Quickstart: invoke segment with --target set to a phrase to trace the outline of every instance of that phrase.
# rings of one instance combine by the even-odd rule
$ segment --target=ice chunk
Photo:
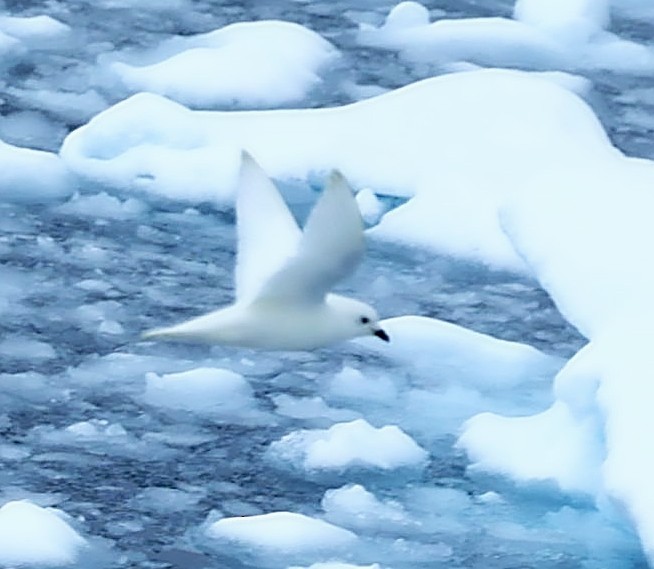
[[[328,519],[346,527],[375,527],[388,529],[390,524],[411,524],[411,517],[398,502],[390,501],[381,502],[374,494],[369,492],[361,485],[355,484],[344,486],[340,488],[326,491],[321,503]]]
[[[515,19],[545,31],[555,36],[563,36],[564,41],[584,41],[588,39],[594,34],[608,26],[609,22],[609,0],[517,0],[514,6],[514,11],[513,15]]]
[[[271,455],[276,459],[289,462],[306,470],[343,470],[349,468],[367,468],[389,470],[405,467],[422,467],[426,461],[429,454],[397,426],[391,424],[377,429],[362,418],[346,423],[338,423],[325,430],[303,430],[292,432],[270,445]]]
[[[146,387],[144,399],[148,404],[174,409],[192,411],[224,418],[234,417],[252,412],[255,406],[252,389],[247,381],[241,375],[225,369],[215,368],[198,368],[178,373],[159,375],[152,373],[146,373]]]
[[[348,409],[330,408],[321,397],[308,397],[300,398],[291,396],[287,394],[275,395],[273,399],[277,407],[277,413],[288,417],[300,419],[309,419],[324,418],[336,421],[345,421],[354,419],[359,417],[359,414]]]
[[[24,17],[0,16],[0,31],[31,45],[37,44],[41,47],[46,45],[54,40],[68,35],[72,29],[69,26],[47,15],[38,15],[40,16]]]
[[[362,372],[357,369],[346,366],[332,377],[327,386],[329,396],[333,398],[342,399],[354,399],[366,401],[374,401],[385,402],[397,400],[398,390],[392,381],[387,377],[365,377]]]
[[[0,193],[3,199],[11,201],[22,201],[50,199],[71,194],[75,189],[74,178],[57,155],[47,152],[29,149],[10,145],[0,140]]]
[[[365,188],[357,193],[356,198],[361,214],[365,222],[369,224],[373,224],[377,222],[385,210],[384,206],[374,193],[370,188]]]
[[[385,24],[381,27],[362,26],[357,40],[364,45],[397,50],[409,61],[424,63],[439,63],[455,61],[470,61],[484,65],[510,67],[555,69],[567,65],[569,61],[568,55],[557,43],[536,28],[517,21],[498,17],[486,18],[442,19],[430,24],[426,14],[413,3],[405,2],[391,11]],[[399,11],[398,8],[408,8],[412,4],[412,14],[408,14],[408,10]],[[400,18],[405,12],[412,17]]]
[[[287,569],[381,569],[380,565],[376,563],[371,565],[361,566],[363,565],[355,565],[343,562],[331,561],[332,562],[316,563],[311,565],[307,567],[302,567],[296,566],[290,567]]]
[[[393,340],[384,348],[383,353],[411,365],[426,374],[433,374],[436,367],[440,382],[446,379],[460,385],[471,385],[482,390],[489,388],[495,391],[499,389],[513,389],[522,383],[552,378],[564,362],[558,358],[549,356],[528,345],[498,339],[445,321],[417,316],[403,316],[384,320],[381,324]],[[379,347],[367,339],[360,339],[356,341],[369,348],[380,352]]]
[[[426,9],[416,2],[402,2],[390,12],[384,25],[378,28],[363,24],[358,37],[361,44],[399,51],[404,58],[414,63],[425,64],[450,64],[463,61],[495,67],[518,67],[524,69],[561,69],[604,68],[642,72],[653,69],[654,57],[646,46],[622,39],[604,30],[609,22],[609,0],[517,0],[514,10],[514,19],[493,17],[477,18],[443,19],[430,23]],[[621,51],[630,52],[631,59],[618,57]]]
[[[176,488],[156,487],[149,487],[140,492],[138,495],[131,500],[131,504],[144,511],[152,511],[167,514],[173,514],[177,512],[194,508],[203,497],[203,493],[193,492],[187,492]]]
[[[145,211],[145,205],[140,201],[133,198],[129,198],[123,201],[117,198],[102,192],[102,193],[91,195],[81,195],[77,193],[67,202],[57,207],[57,211],[70,215],[76,215],[115,219],[122,220],[138,216]]]
[[[5,142],[22,147],[35,148],[43,150],[50,150],[60,141],[66,136],[67,130],[64,125],[54,122],[43,114],[35,111],[20,111],[7,114],[0,118],[0,136]]]
[[[600,178],[611,163],[623,163],[590,108],[570,91],[542,78],[508,70],[485,70],[447,75],[422,81],[383,95],[338,108],[248,112],[193,112],[173,102],[151,94],[139,94],[108,109],[66,138],[60,154],[76,173],[114,187],[155,192],[186,201],[231,200],[242,147],[249,149],[270,175],[280,178],[307,177],[311,172],[339,167],[355,187],[368,187],[377,193],[414,198],[386,214],[370,233],[372,237],[419,246],[505,268],[526,270],[500,225],[497,210],[515,194],[530,195],[542,176],[555,185],[577,178],[582,163]]]
[[[182,38],[164,45],[159,49],[169,57],[154,63],[140,67],[119,62],[113,63],[111,67],[131,91],[148,91],[158,93],[190,106],[203,108],[235,104],[239,106],[272,106],[301,100],[310,89],[320,82],[318,72],[337,56],[337,51],[329,42],[310,30],[294,23],[279,21],[238,22],[209,33]]]
[[[33,339],[17,336],[10,336],[0,342],[0,355],[8,359],[30,359],[37,360],[52,359],[56,357],[56,353],[53,347],[49,344]]]
[[[13,501],[5,504],[0,510],[0,562],[5,566],[62,566],[74,564],[81,550],[87,547],[87,542],[60,517],[53,510],[39,507],[27,501]]]
[[[280,553],[305,553],[326,549],[330,550],[352,546],[358,537],[352,532],[319,519],[292,512],[275,512],[267,514],[241,517],[224,518],[213,523],[205,530],[208,536],[215,539],[225,540],[248,546]]]
[[[51,90],[40,88],[22,88],[11,86],[7,88],[7,93],[27,106],[35,108],[60,118],[68,123],[77,125],[92,118],[96,114],[107,108],[108,103],[97,91],[90,89],[79,93],[75,92],[58,90]]]

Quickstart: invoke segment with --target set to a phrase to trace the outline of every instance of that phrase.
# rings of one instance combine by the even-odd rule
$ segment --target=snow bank
[[[493,67],[515,67],[525,69],[554,69],[603,68],[623,71],[650,72],[654,64],[654,55],[646,46],[622,39],[604,30],[609,24],[609,0],[517,0],[514,11],[514,19],[494,17],[458,19],[442,19],[430,24],[427,9],[415,2],[402,2],[392,9],[383,25],[378,28],[362,24],[358,37],[360,44],[398,51],[406,59],[414,63],[431,64],[466,61]]]
[[[199,368],[177,373],[158,375],[154,373],[146,373],[146,387],[144,399],[149,404],[167,408],[184,410],[228,418],[242,415],[253,411],[255,406],[252,389],[247,381],[241,375],[225,369],[215,368]]]
[[[498,267],[524,270],[523,264],[499,225],[497,210],[513,193],[531,194],[533,183],[546,174],[554,184],[561,184],[589,163],[599,179],[607,162],[622,155],[612,147],[595,115],[581,99],[562,87],[541,78],[505,70],[485,70],[431,78],[377,97],[337,108],[246,112],[193,112],[169,100],[150,94],[138,94],[106,110],[66,138],[60,154],[74,172],[110,187],[151,191],[178,199],[229,201],[233,192],[241,147],[249,149],[270,175],[279,178],[307,177],[311,173],[340,168],[356,188],[368,187],[376,193],[415,198],[386,214],[370,234],[376,237],[434,249],[439,252],[482,261]]]
[[[290,463],[305,470],[343,470],[349,468],[367,468],[389,470],[405,467],[421,467],[428,457],[427,452],[419,446],[397,426],[389,425],[377,429],[362,419],[358,419],[347,423],[338,423],[325,430],[303,430],[292,432],[270,445],[270,453],[275,459]]]
[[[224,105],[249,106],[272,106],[301,101],[310,90],[320,83],[319,71],[337,57],[338,51],[319,35],[298,24],[280,21],[259,21],[232,24],[209,33],[186,37],[179,37],[164,43],[150,58],[157,61],[148,65],[135,66],[120,62],[113,63],[110,67],[131,91],[148,91],[161,94],[189,106],[204,108]]]
[[[62,566],[74,564],[81,550],[87,546],[87,542],[60,517],[53,510],[39,507],[27,501],[13,501],[5,504],[0,510],[0,563],[4,566]]]
[[[73,177],[63,162],[57,155],[47,152],[14,146],[0,140],[0,198],[11,201],[26,201],[57,198],[71,194],[75,188]]]
[[[279,553],[308,553],[316,550],[335,549],[352,546],[357,538],[354,533],[316,518],[292,512],[274,512],[261,515],[226,518],[216,521],[207,528],[206,533],[211,538],[230,541],[247,546]]]

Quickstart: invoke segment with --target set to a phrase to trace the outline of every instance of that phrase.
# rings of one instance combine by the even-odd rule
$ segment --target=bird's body
[[[351,272],[359,262],[363,253],[363,227],[355,200],[343,177],[334,172],[326,189],[311,214],[302,233],[275,187],[258,165],[247,153],[243,153],[237,200],[238,261],[236,271],[237,298],[234,304],[210,313],[170,327],[154,329],[143,334],[143,339],[196,342],[272,350],[312,350],[340,341],[366,335],[375,335],[388,342],[388,336],[379,326],[376,311],[365,303],[329,292],[333,284]]]
[[[227,345],[270,350],[309,350],[319,348],[342,340],[359,331],[360,323],[356,317],[352,319],[348,318],[354,308],[364,309],[365,304],[339,295],[329,294],[324,303],[306,306],[290,303],[264,302],[244,305],[234,304],[174,326],[166,328],[153,330],[143,335],[144,339],[167,339],[179,341]],[[269,326],[272,321],[275,325]]]

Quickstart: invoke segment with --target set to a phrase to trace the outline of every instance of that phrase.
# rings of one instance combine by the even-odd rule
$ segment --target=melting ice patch
[[[150,64],[134,65],[116,61],[109,66],[130,91],[148,91],[160,94],[192,107],[207,108],[227,105],[241,107],[281,105],[300,101],[321,82],[319,72],[337,57],[338,52],[330,43],[314,32],[295,23],[279,21],[258,21],[232,24],[209,33],[167,40],[152,53],[143,57]]]

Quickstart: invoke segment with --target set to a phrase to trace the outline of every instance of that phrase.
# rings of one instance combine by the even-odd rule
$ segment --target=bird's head
[[[327,302],[330,305],[339,313],[339,319],[351,338],[369,336],[373,335],[386,342],[390,341],[388,334],[384,331],[379,322],[379,316],[373,307],[360,301],[350,298],[334,295],[328,295]]]

